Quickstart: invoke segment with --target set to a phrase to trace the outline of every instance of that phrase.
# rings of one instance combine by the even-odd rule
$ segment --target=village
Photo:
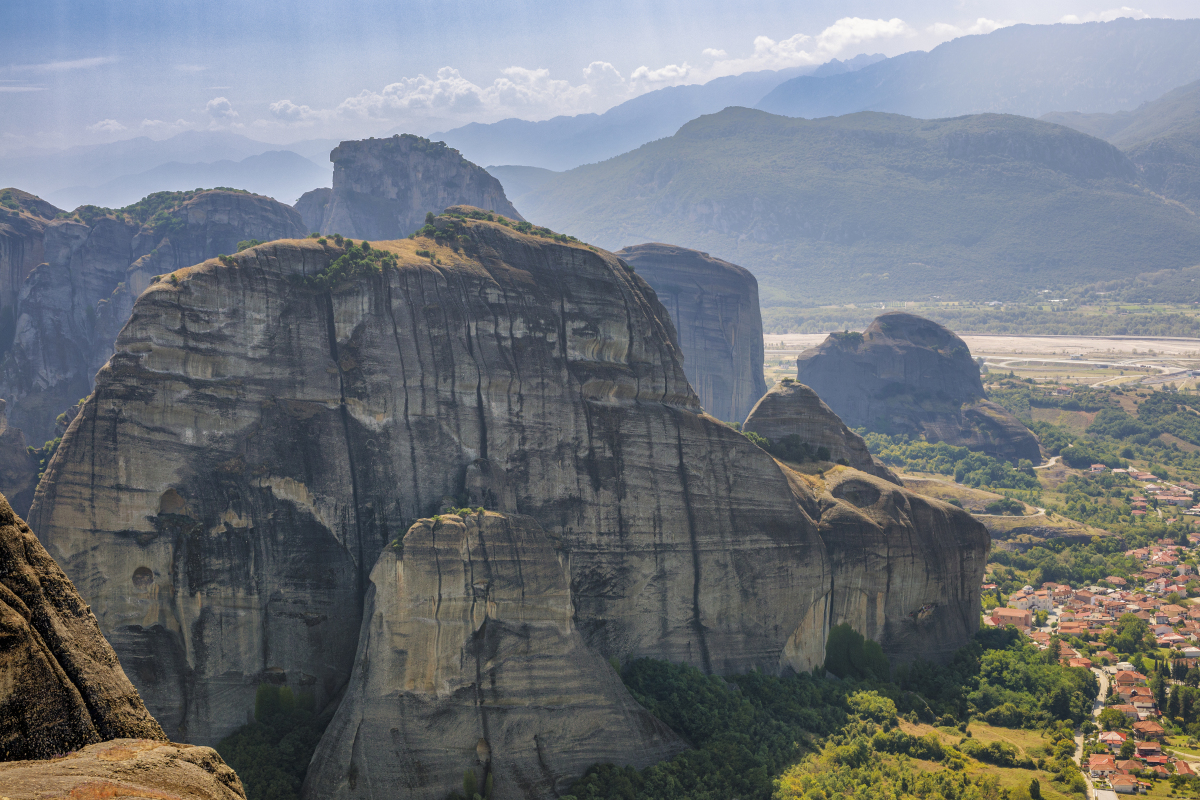
[[[1154,782],[1174,775],[1193,776],[1200,770],[1200,753],[1182,723],[1193,714],[1180,706],[1190,702],[1191,694],[1180,688],[1200,686],[1200,605],[1189,602],[1189,589],[1196,590],[1196,563],[1200,534],[1190,534],[1187,546],[1168,539],[1124,553],[1144,564],[1143,570],[1127,578],[1111,575],[1094,585],[1079,588],[1048,582],[1037,588],[1028,585],[1006,597],[1006,604],[985,613],[985,625],[1013,626],[1027,634],[1043,651],[1054,651],[1061,665],[1093,670],[1102,688],[1094,713],[1095,722],[1081,727],[1079,759],[1095,788],[1125,795],[1150,791]],[[1160,503],[1171,502],[1190,486],[1154,487]],[[984,583],[983,594],[1000,598],[996,583]]]

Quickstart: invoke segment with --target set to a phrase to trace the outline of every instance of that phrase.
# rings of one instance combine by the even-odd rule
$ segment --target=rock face
[[[332,197],[333,189],[326,187],[322,187],[304,193],[293,206],[301,216],[306,227],[312,232],[320,232],[327,208]]]
[[[822,447],[829,448],[831,461],[844,462],[851,467],[899,485],[900,481],[888,468],[871,455],[862,437],[849,429],[812,389],[802,384],[787,379],[771,388],[755,405],[743,425],[743,431],[756,433],[775,443],[793,435],[813,450]]]
[[[46,758],[94,743],[120,737],[166,739],[127,678],[91,612],[69,580],[4,498],[0,498],[0,686],[0,761]],[[5,788],[4,773],[0,772],[0,788]]]
[[[698,251],[672,245],[653,243],[624,248],[615,253],[632,266],[653,289],[672,317],[684,358],[684,370],[706,412],[724,421],[741,422],[766,391],[763,369],[763,340],[757,281],[748,270]]]
[[[21,430],[8,425],[5,401],[0,400],[0,494],[12,498],[11,505],[18,513],[28,510],[32,502],[38,476],[39,460],[35,455],[29,452],[25,436]]]
[[[728,426],[703,413],[682,369],[674,332],[649,286],[611,253],[477,219],[478,210],[458,208],[437,219],[438,236],[355,247],[348,260],[383,262],[340,277],[326,271],[346,250],[312,239],[271,243],[180,271],[142,294],[92,395],[71,424],[36,494],[31,520],[50,550],[82,589],[147,703],[172,737],[210,743],[244,722],[258,683],[269,678],[315,694],[319,706],[352,685],[323,755],[321,786],[351,791],[354,719],[390,738],[372,748],[401,747],[407,720],[438,712],[459,721],[438,732],[439,770],[460,757],[464,738],[487,718],[499,792],[525,770],[533,718],[565,733],[528,797],[559,781],[577,762],[569,742],[592,724],[628,731],[632,721],[591,657],[658,657],[714,671],[809,669],[821,661],[828,627],[844,621],[877,637],[891,658],[944,657],[974,632],[988,536],[967,513],[891,488],[863,506],[831,494],[820,480],[792,473]],[[483,517],[482,534],[463,523],[411,527],[445,506],[471,504],[536,521]],[[369,787],[371,797],[445,795],[461,780],[431,788],[420,776],[422,761],[401,784]],[[508,657],[486,667],[497,688],[453,659],[490,642]],[[488,562],[492,584],[463,583],[461,562],[487,572],[474,554],[490,543],[520,554]],[[659,733],[645,728],[611,753],[615,761],[639,764]],[[475,709],[463,696],[527,698],[538,713]],[[564,662],[561,687],[521,682],[547,665]],[[427,598],[435,575],[444,575],[445,616],[405,590]],[[532,571],[523,601],[514,601],[513,557]],[[413,608],[445,621],[437,648]],[[862,552],[825,540],[825,531],[869,544]],[[549,706],[588,708],[568,725]],[[893,562],[908,572],[902,592],[887,580]],[[519,647],[522,619],[540,632]],[[457,541],[454,569],[441,557]],[[403,550],[383,550],[404,531]],[[559,568],[569,576],[569,613]],[[874,478],[837,466],[870,486]]]
[[[524,220],[506,197],[501,183],[480,167],[464,159],[459,152],[443,144],[405,133],[388,138],[343,142],[329,154],[334,166],[333,191],[317,189],[303,196],[297,204],[311,230],[327,234],[339,233],[347,237],[374,240],[399,239],[422,227],[426,215],[460,203],[495,212],[512,220]],[[323,212],[318,224],[317,212],[322,208]]]
[[[44,237],[46,225],[60,213],[59,209],[35,196],[16,189],[7,188],[0,191],[0,353],[6,351],[11,344],[16,322],[16,307],[21,285],[32,270],[45,260]]]
[[[592,762],[620,762],[642,767],[676,754],[684,744],[634,701],[611,666],[585,643],[574,626],[568,562],[560,544],[530,518],[479,512],[419,521],[381,555],[372,572],[354,672],[344,699],[314,758],[303,794],[312,798],[373,798],[383,786],[406,787],[405,797],[441,800],[467,769],[477,769],[478,786],[493,777],[495,798],[558,797]]]
[[[863,333],[831,334],[823,343],[798,356],[797,380],[811,387],[848,426],[885,433],[921,436],[932,442],[942,441],[955,446],[964,446],[1007,460],[1029,459],[1037,464],[1041,459],[1037,438],[1004,408],[986,400],[978,369],[964,341],[940,324],[903,312],[889,312],[878,317]]]
[[[47,797],[66,798],[153,798],[157,800],[244,800],[245,794],[237,776],[212,749],[148,739],[122,738],[113,741],[89,745],[81,750],[47,760],[0,763],[0,792],[10,800],[42,800]]]
[[[265,197],[230,191],[213,191],[197,193],[163,193],[146,198],[139,207],[113,212],[84,209],[87,213],[47,223],[45,233],[45,261],[26,277],[20,293],[14,345],[0,369],[0,396],[7,401],[9,422],[37,444],[53,437],[55,417],[91,391],[93,376],[111,354],[113,341],[130,313],[135,297],[148,285],[151,277],[225,253],[235,252],[239,241],[254,239],[265,240],[305,235],[301,218],[292,208]]]

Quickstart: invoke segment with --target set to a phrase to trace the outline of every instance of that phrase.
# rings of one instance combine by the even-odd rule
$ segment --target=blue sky
[[[1006,24],[1110,19],[1119,16],[1190,17],[1200,15],[1196,0],[1145,0],[1125,7],[1108,0],[915,0],[709,2],[589,2],[425,0],[402,2],[175,0],[11,0],[0,5],[0,153],[145,136],[162,138],[187,129],[231,130],[269,142],[381,134],[399,128],[423,134],[469,122],[515,117],[532,119],[602,110],[651,89],[758,69],[776,69],[877,52],[893,55]]]

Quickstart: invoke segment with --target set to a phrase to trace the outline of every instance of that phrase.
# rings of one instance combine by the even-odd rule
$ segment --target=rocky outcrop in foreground
[[[212,743],[244,722],[258,683],[271,680],[314,695],[318,707],[346,692],[321,749],[313,786],[376,798],[445,796],[475,760],[494,764],[495,797],[543,797],[589,758],[637,765],[674,745],[627,703],[599,659],[653,656],[717,672],[807,670],[821,662],[829,625],[847,622],[879,641],[891,659],[946,658],[975,631],[988,534],[970,515],[841,466],[814,477],[791,472],[730,427],[703,413],[682,369],[674,331],[650,287],[611,253],[484,219],[479,209],[455,208],[435,220],[436,235],[350,248],[312,239],[275,242],[182,270],[146,290],[39,487],[30,519],[88,599],[148,705],[173,737]],[[449,507],[488,505],[490,514],[419,522]],[[364,783],[357,748],[404,763],[367,765],[380,782]],[[413,739],[421,720],[430,721],[427,741]]]
[[[517,220],[524,220],[506,197],[501,183],[482,168],[464,159],[458,151],[438,142],[407,134],[387,138],[343,142],[329,154],[334,166],[333,189],[318,189],[305,194],[296,204],[310,230],[372,240],[399,239],[422,227],[426,214],[457,204],[474,206]]]
[[[743,425],[743,431],[756,433],[776,444],[794,436],[799,444],[806,445],[811,452],[825,447],[829,452],[829,461],[842,463],[900,486],[900,481],[891,471],[870,453],[863,438],[848,428],[811,388],[790,379],[786,379],[769,390],[755,405]]]
[[[231,191],[209,191],[197,193],[158,193],[127,209],[115,211],[85,207],[72,216],[47,223],[45,230],[45,262],[29,273],[21,289],[14,345],[0,368],[0,396],[7,401],[8,421],[36,445],[54,437],[56,417],[91,392],[93,376],[112,354],[113,342],[132,309],[133,301],[153,277],[221,254],[236,252],[239,241],[276,239],[306,235],[299,215],[291,208],[266,197]]]
[[[66,576],[4,499],[0,496],[0,686],[0,761],[46,758],[104,740],[122,737],[165,738],[122,670],[111,647],[101,634],[96,619]],[[0,789],[6,786],[0,772]]]
[[[902,312],[890,312],[877,317],[865,331],[830,335],[824,342],[798,356],[797,380],[813,389],[848,426],[894,435],[922,436],[929,441],[967,447],[1013,462],[1024,459],[1040,463],[1040,448],[1035,436],[1006,410],[986,399],[978,369],[962,339],[936,322]]]
[[[415,784],[405,796],[444,800],[446,783],[475,768],[479,787],[491,776],[499,790],[493,798],[559,796],[590,764],[616,761],[642,767],[672,756],[684,747],[673,733],[634,701],[611,666],[585,643],[575,627],[568,566],[559,543],[528,517],[473,512],[420,521],[382,553],[371,574],[354,672],[345,697],[315,756],[304,791],[311,798],[378,798],[377,787]],[[446,777],[422,785],[415,779],[417,770]]]
[[[156,800],[244,800],[245,794],[237,776],[213,749],[145,739],[123,738],[90,746],[47,760],[0,763],[0,791],[7,800],[41,800],[52,797],[85,800],[98,799],[152,798]]]
[[[742,422],[766,389],[763,373],[763,337],[756,279],[748,270],[698,251],[672,245],[653,243],[624,248],[615,254],[632,266],[651,287],[668,311],[674,324],[684,358],[684,370],[706,412],[724,421]]]

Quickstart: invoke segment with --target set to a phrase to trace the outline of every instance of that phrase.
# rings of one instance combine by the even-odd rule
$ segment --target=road
[[[1087,769],[1082,763],[1082,755],[1084,738],[1081,732],[1077,730],[1075,738],[1076,746],[1075,761],[1080,767],[1088,787],[1087,797],[1091,800],[1095,800],[1097,796],[1097,790]],[[1108,693],[1109,682],[1108,675],[1100,669],[1093,666],[1092,670],[1097,677],[1100,685],[1100,690],[1093,707],[1092,714],[1097,721],[1100,714],[1105,708],[1105,699]]]
[[[1052,456],[1045,464],[1033,467],[1034,470],[1038,470],[1045,469],[1049,468],[1057,464],[1060,460],[1062,456]]]

